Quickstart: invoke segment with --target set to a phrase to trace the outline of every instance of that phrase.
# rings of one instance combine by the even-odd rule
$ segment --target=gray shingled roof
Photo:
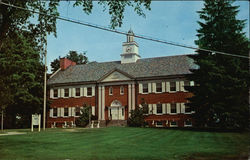
[[[192,73],[188,70],[191,68],[196,68],[193,60],[189,58],[185,55],[180,55],[176,56],[172,56],[152,58],[139,59],[136,63],[121,64],[121,61],[104,62],[98,63],[99,62],[94,62],[87,64],[72,66],[63,71],[60,71],[47,81],[49,85],[55,84],[66,83],[88,82],[93,81],[97,81],[107,74],[113,70],[117,69],[130,75],[136,78],[142,78],[158,76],[164,76],[179,75],[188,74]]]

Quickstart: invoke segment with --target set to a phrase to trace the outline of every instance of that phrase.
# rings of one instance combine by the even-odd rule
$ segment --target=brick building
[[[148,106],[148,112],[145,119],[149,126],[162,127],[183,127],[192,126],[191,114],[193,113],[189,107],[185,106],[186,98],[193,95],[185,90],[184,86],[195,84],[186,80],[185,75],[190,74],[189,68],[196,67],[191,59],[184,55],[150,58],[141,59],[139,54],[138,45],[134,40],[133,32],[130,30],[127,36],[127,41],[122,44],[122,48],[121,61],[103,62],[100,63],[92,62],[88,64],[78,65],[71,61],[65,58],[60,59],[60,69],[53,74],[48,81],[48,85],[50,89],[50,99],[52,102],[47,121],[47,127],[54,126],[60,127],[65,124],[73,124],[80,113],[80,108],[85,104],[92,106],[92,115],[97,117],[101,125],[105,125],[117,121],[120,123],[126,124],[131,111],[136,107],[140,107],[143,102]]]

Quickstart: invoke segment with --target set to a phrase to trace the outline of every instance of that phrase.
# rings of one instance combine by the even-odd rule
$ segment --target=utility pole
[[[47,33],[45,36],[45,44],[44,57],[45,61],[44,76],[44,100],[43,115],[43,129],[45,132],[46,120],[46,90],[47,74]]]

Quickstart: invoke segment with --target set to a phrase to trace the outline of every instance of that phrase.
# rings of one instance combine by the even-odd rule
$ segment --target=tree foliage
[[[228,128],[243,128],[247,127],[249,114],[248,109],[248,89],[249,83],[248,60],[246,59],[223,55],[219,54],[215,54],[199,50],[198,50],[196,55],[192,55],[190,56],[199,67],[198,69],[192,69],[193,74],[187,77],[191,80],[195,82],[196,86],[186,88],[195,95],[189,99],[190,101],[189,105],[196,111],[194,117],[196,120],[196,124],[201,127],[207,126],[211,127]],[[249,48],[249,41],[246,37],[243,31],[245,24],[245,20],[237,20],[236,18],[238,11],[238,6],[232,6],[233,1],[223,0],[213,0],[215,1],[205,0],[204,8],[198,12],[200,15],[201,21],[198,22],[200,27],[197,31],[198,40],[194,42],[201,48],[234,54],[248,56]]]
[[[89,123],[90,114],[91,112],[90,113],[91,109],[91,106],[87,105],[88,104],[83,104],[83,108],[80,110],[80,114],[79,118],[76,119],[76,125],[82,127],[86,127]]]
[[[76,64],[84,64],[88,63],[88,59],[86,55],[86,52],[80,53],[79,53],[76,51],[69,51],[69,52],[66,56],[66,58],[74,62],[76,62]],[[57,71],[60,67],[60,57],[59,57],[52,62],[51,63],[51,71],[53,72]]]
[[[47,1],[33,0],[35,1],[25,0],[20,1],[12,0],[1,0],[3,2],[17,6],[27,9],[27,10],[23,10],[3,5],[0,5],[0,16],[2,16],[2,24],[0,21],[0,49],[2,45],[2,42],[8,35],[11,31],[22,30],[26,30],[30,31],[35,34],[40,36],[36,37],[38,42],[44,41],[45,34],[53,32],[56,37],[56,17],[60,15],[57,9],[59,5],[60,0],[51,0]],[[150,10],[150,6],[151,0],[145,0],[129,1],[100,1],[96,4],[103,6],[103,11],[109,10],[107,11],[111,16],[110,24],[113,29],[118,26],[121,27],[123,18],[124,18],[124,13],[126,6],[132,7],[137,14],[145,17],[142,7],[143,5],[146,9]],[[82,7],[84,14],[91,14],[94,5],[92,0],[79,0],[71,2],[67,2],[70,3],[75,7]],[[38,11],[42,14],[37,15],[29,11],[28,10],[29,9]],[[47,17],[45,14],[52,15]]]
[[[0,91],[0,95],[3,96],[1,102],[1,107],[4,106],[10,122],[9,126],[14,127],[16,122],[16,116],[29,120],[32,113],[40,113],[42,107],[43,95],[43,65],[40,60],[40,53],[37,47],[37,43],[34,41],[32,33],[24,31],[16,31],[11,33],[10,33],[4,42],[0,51],[0,67],[1,69],[0,74],[1,80],[1,84],[0,88],[4,89]],[[26,127],[28,127],[29,122],[26,121]]]
[[[132,109],[130,113],[131,115],[128,120],[128,126],[133,127],[144,127],[146,123],[145,122],[145,114],[149,113],[148,112],[148,106],[143,98],[142,99],[141,107],[136,107],[133,111]]]

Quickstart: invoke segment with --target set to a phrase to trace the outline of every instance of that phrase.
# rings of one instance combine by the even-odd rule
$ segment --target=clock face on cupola
[[[135,63],[139,58],[140,60],[140,57],[138,49],[139,46],[138,45],[134,40],[134,34],[132,30],[130,29],[127,34],[127,41],[125,42],[123,42],[123,53],[121,55],[121,63]]]

